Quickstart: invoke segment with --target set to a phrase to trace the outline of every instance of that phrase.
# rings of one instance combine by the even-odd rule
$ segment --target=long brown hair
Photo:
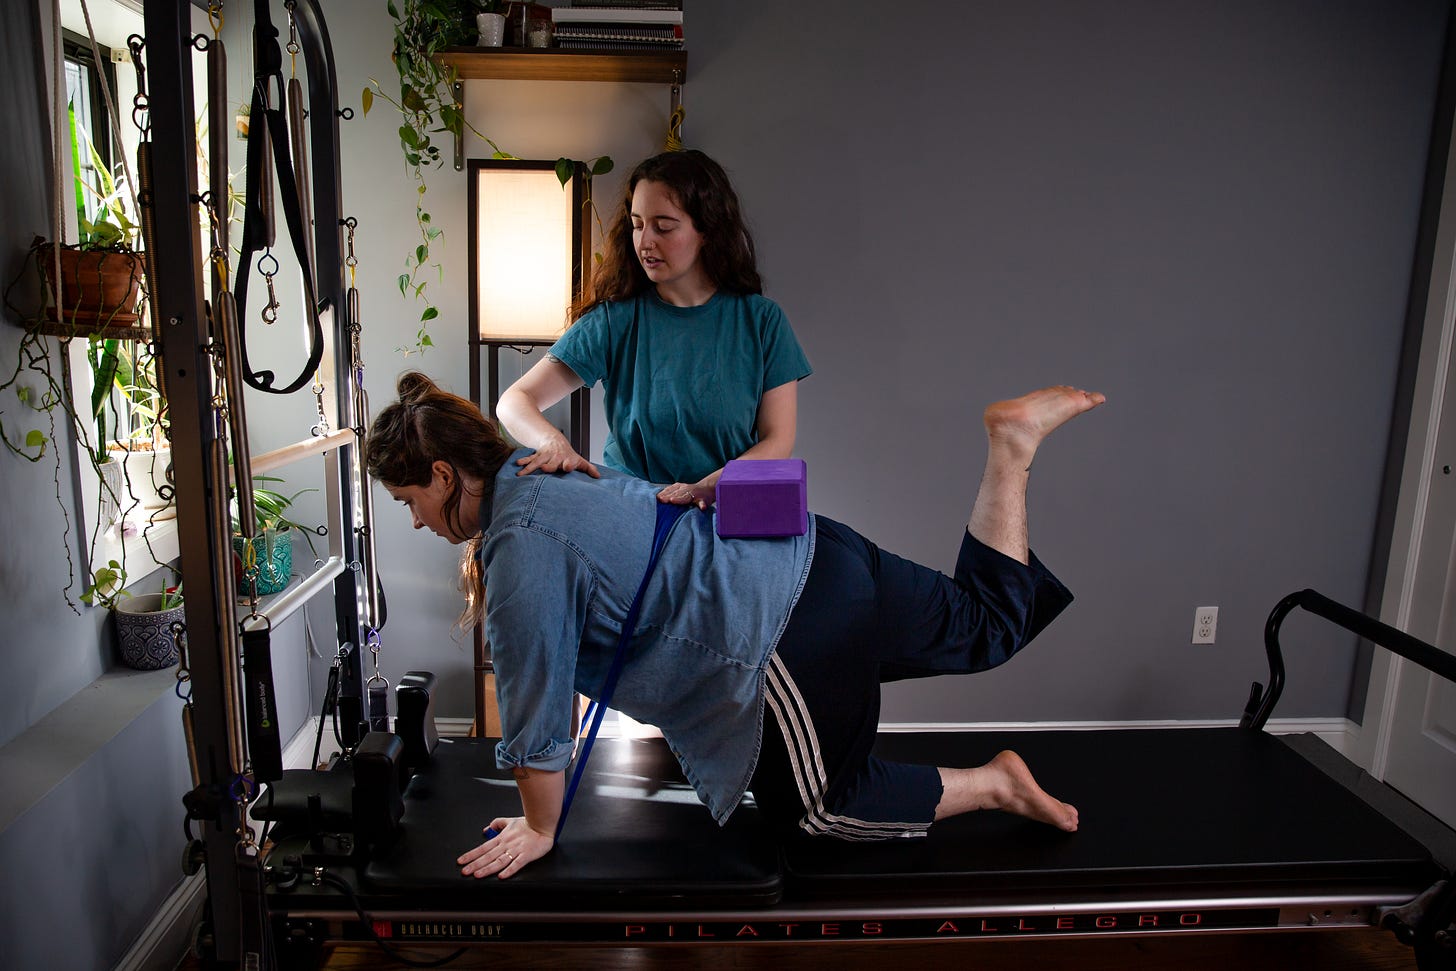
[[[666,152],[642,161],[630,174],[620,206],[605,240],[602,266],[592,276],[591,288],[574,303],[570,317],[574,321],[602,302],[630,299],[651,286],[634,249],[631,205],[636,186],[643,181],[658,182],[668,188],[678,206],[687,214],[704,240],[699,256],[707,276],[716,288],[739,294],[761,294],[763,285],[757,270],[754,245],[740,209],[738,198],[723,167],[699,150]]]
[[[495,423],[486,419],[474,402],[439,388],[427,375],[411,371],[400,376],[396,388],[399,400],[385,407],[372,422],[363,451],[369,476],[390,487],[423,486],[431,482],[433,462],[444,461],[454,472],[452,489],[443,506],[450,528],[463,535],[459,514],[462,474],[480,481],[488,495],[497,473],[513,451]],[[464,629],[483,617],[484,602],[478,558],[480,539],[477,535],[464,543],[460,571],[460,586],[467,603],[458,623]]]

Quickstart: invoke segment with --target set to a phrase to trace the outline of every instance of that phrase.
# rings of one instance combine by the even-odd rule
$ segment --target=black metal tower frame
[[[225,494],[229,483],[218,480],[209,456],[221,447],[212,404],[212,334],[205,303],[203,268],[206,257],[197,230],[197,184],[192,61],[195,53],[190,0],[155,0],[144,7],[154,188],[146,201],[154,215],[153,266],[158,268],[149,285],[171,417],[181,575],[187,591],[210,591],[186,597],[185,606],[193,706],[193,735],[202,791],[213,793],[217,813],[204,824],[204,839],[212,950],[217,967],[272,966],[267,923],[260,907],[248,906],[248,881],[255,879],[240,851],[238,802],[230,796],[239,782],[232,763],[228,710],[242,708],[230,694],[239,641],[232,604],[232,561],[222,559],[213,538],[230,532]],[[345,295],[338,108],[335,68],[327,28],[317,0],[296,0],[294,11],[307,71],[311,183],[313,188],[312,239],[318,268],[317,297],[321,307],[333,307],[333,356],[339,425],[357,426],[351,393],[353,321]],[[347,568],[333,583],[337,639],[351,648],[341,676],[341,723],[346,745],[358,741],[364,682],[359,570]],[[343,558],[352,567],[360,561],[353,475],[337,476]],[[340,470],[356,468],[357,445],[340,449]]]

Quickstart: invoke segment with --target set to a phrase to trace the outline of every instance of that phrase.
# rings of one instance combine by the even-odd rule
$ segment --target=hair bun
[[[417,371],[409,371],[399,377],[396,388],[399,399],[402,404],[413,404],[439,390],[436,384],[426,375]]]

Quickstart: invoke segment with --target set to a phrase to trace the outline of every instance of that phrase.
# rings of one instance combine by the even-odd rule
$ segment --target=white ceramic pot
[[[158,489],[167,484],[166,472],[171,460],[171,448],[152,450],[137,450],[126,453],[126,486],[131,494],[122,498],[124,511],[132,506],[132,499],[136,499],[137,507],[129,510],[134,517],[144,521],[159,521],[175,517],[175,507],[162,499]]]
[[[117,521],[128,502],[125,490],[122,462],[113,456],[109,456],[97,467],[100,477],[98,517],[103,530],[111,528]]]

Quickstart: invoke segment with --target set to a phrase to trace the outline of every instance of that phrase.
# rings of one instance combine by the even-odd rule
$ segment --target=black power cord
[[[462,947],[454,952],[439,959],[431,961],[421,961],[409,958],[402,954],[394,947],[378,936],[372,919],[361,906],[351,887],[341,878],[331,873],[325,872],[319,874],[319,879],[341,891],[349,901],[359,918],[361,923],[377,946],[393,959],[413,968],[435,968],[442,967],[456,960],[466,952],[468,948]]]

